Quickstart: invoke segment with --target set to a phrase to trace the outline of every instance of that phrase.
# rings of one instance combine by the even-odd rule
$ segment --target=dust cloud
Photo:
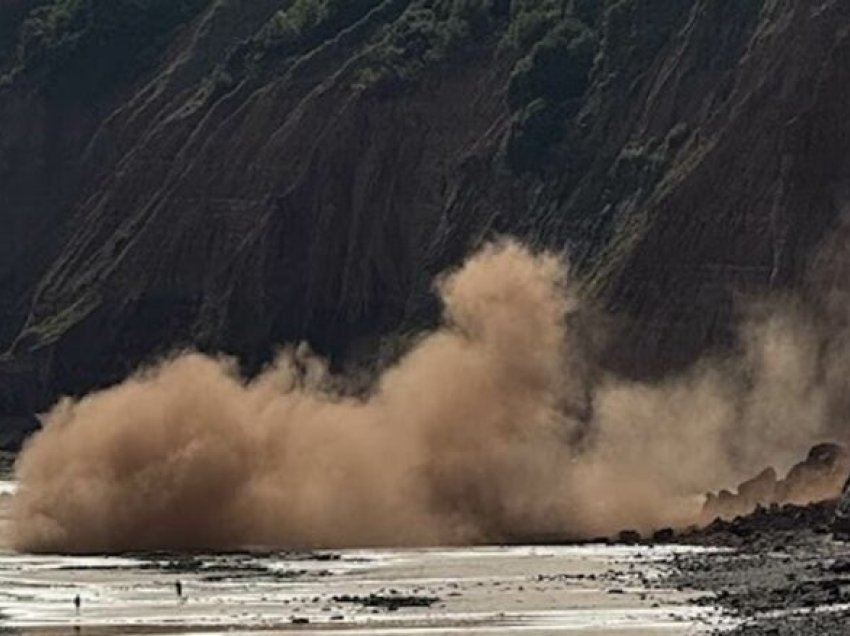
[[[90,552],[159,549],[229,549],[256,546],[293,548],[453,544],[585,538],[629,528],[643,530],[692,523],[700,514],[703,493],[752,475],[755,468],[797,460],[813,442],[828,436],[828,391],[814,373],[818,347],[794,321],[773,317],[744,331],[745,352],[733,359],[704,361],[684,375],[651,386],[587,372],[593,365],[580,330],[573,328],[583,309],[565,259],[506,240],[485,247],[435,285],[445,307],[441,327],[422,336],[403,358],[383,373],[367,396],[351,397],[321,359],[302,346],[284,350],[273,365],[254,379],[242,379],[233,360],[183,352],[141,371],[117,387],[56,405],[15,465],[21,488],[12,505],[13,542],[20,550]]]

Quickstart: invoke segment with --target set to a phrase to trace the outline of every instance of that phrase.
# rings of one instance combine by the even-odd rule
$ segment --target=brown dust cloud
[[[743,352],[731,359],[700,363],[683,375],[654,384],[628,382],[596,372],[591,382],[583,339],[569,326],[582,305],[564,258],[504,240],[486,246],[435,284],[445,309],[440,327],[421,336],[405,356],[382,373],[367,396],[352,397],[323,362],[303,347],[285,350],[272,366],[255,378],[242,379],[233,360],[190,353],[177,354],[109,389],[75,400],[65,399],[44,417],[43,429],[28,442],[15,467],[20,489],[12,504],[12,540],[19,550],[35,551],[104,552],[157,549],[320,548],[366,546],[409,546],[589,538],[631,527],[641,530],[690,524],[699,516],[702,493],[734,484],[767,464],[786,468],[817,441],[834,438],[829,417],[830,386],[815,372],[819,345],[795,319],[776,314],[743,331]]]

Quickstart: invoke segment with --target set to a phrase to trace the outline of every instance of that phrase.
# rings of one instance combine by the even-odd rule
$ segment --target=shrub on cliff
[[[495,29],[500,19],[507,15],[508,5],[505,0],[417,0],[410,5],[396,22],[388,26],[381,42],[375,48],[361,72],[359,83],[362,87],[377,89],[387,92],[402,90],[415,84],[426,69],[450,60],[463,53],[474,49],[487,39]]]
[[[596,49],[595,41],[592,34],[580,22],[568,21],[549,33],[535,45],[529,54],[518,62],[510,80],[508,99],[511,110],[515,111],[535,100],[541,98],[557,103],[580,97],[585,93],[589,84],[589,77]]]
[[[45,88],[58,93],[82,96],[105,90],[118,83],[132,79],[147,66],[168,42],[173,29],[193,17],[208,4],[211,0],[57,0],[33,10],[23,22],[19,31],[17,51],[11,77],[26,75]]]
[[[287,54],[313,47],[352,23],[380,4],[380,0],[295,0],[287,9],[278,11],[262,30],[258,36],[258,40],[265,49]]]
[[[546,163],[552,149],[559,141],[576,112],[590,84],[590,77],[597,50],[597,41],[594,31],[568,14],[558,21],[555,27],[549,26],[549,31],[533,45],[529,53],[516,64],[510,79],[507,98],[509,108],[514,114],[514,122],[507,145],[507,159],[512,170],[519,173],[538,170]]]

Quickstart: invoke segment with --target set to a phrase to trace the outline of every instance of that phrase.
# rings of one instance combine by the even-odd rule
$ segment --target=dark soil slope
[[[373,351],[387,334],[418,328],[434,318],[429,279],[487,236],[507,232],[572,252],[589,294],[624,320],[609,362],[635,376],[663,373],[689,362],[708,347],[730,345],[736,295],[799,286],[817,247],[839,221],[847,191],[850,88],[850,5],[841,0],[539,0],[292,0],[112,0],[13,1],[0,5],[0,351],[0,417],[25,419],[64,392],[80,392],[113,380],[152,356],[182,344],[236,353],[252,368],[268,359],[278,342],[305,339],[339,360]]]

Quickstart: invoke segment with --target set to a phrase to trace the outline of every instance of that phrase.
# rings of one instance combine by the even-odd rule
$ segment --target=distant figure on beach
[[[79,594],[77,594],[74,599],[74,603],[75,607],[77,613],[79,613],[81,605],[81,598]]]
[[[183,597],[183,587],[181,581],[177,580],[175,584],[175,588],[177,596],[182,599]]]

